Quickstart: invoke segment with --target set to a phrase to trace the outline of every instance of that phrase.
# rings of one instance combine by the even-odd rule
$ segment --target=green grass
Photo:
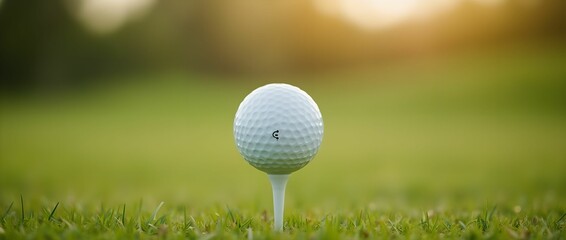
[[[285,233],[272,232],[269,216],[265,211],[252,213],[250,209],[240,211],[226,207],[217,206],[198,210],[189,210],[183,205],[166,207],[160,203],[153,211],[144,208],[141,202],[132,207],[120,206],[111,207],[99,206],[87,206],[88,210],[76,205],[66,207],[56,212],[53,207],[25,213],[23,219],[12,211],[2,217],[2,237],[8,239],[20,238],[24,236],[31,238],[129,238],[148,237],[164,239],[201,238],[218,238],[222,239],[243,238],[263,239],[268,238],[361,238],[469,238],[533,238],[556,239],[564,238],[565,215],[556,214],[562,209],[533,206],[523,209],[494,206],[487,206],[483,209],[412,210],[408,208],[387,210],[370,208],[341,210],[325,213],[313,211],[293,212],[285,218]],[[550,201],[544,204],[555,205],[559,203]]]
[[[234,238],[275,239],[454,238],[564,239],[566,219],[566,123],[566,48],[554,47],[525,47],[423,60],[392,63],[381,67],[313,75],[289,76],[261,79],[244,79],[176,73],[126,77],[130,82],[59,95],[40,93],[21,98],[5,96],[0,99],[0,239],[87,239],[91,238],[226,239]],[[284,233],[272,232],[271,190],[267,176],[245,163],[234,146],[232,132],[233,116],[242,98],[256,87],[267,82],[289,82],[307,90],[319,104],[325,121],[325,136],[319,154],[309,165],[292,175],[287,186]]]

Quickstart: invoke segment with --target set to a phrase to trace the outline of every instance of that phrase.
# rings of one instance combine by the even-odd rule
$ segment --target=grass
[[[314,75],[245,80],[178,73],[139,77],[127,76],[128,82],[61,95],[35,94],[22,98],[3,96],[0,102],[0,239],[97,239],[101,238],[210,239],[294,239],[453,238],[564,239],[566,219],[566,97],[565,47],[512,48],[477,54],[462,54],[434,60],[393,63],[376,68]],[[233,145],[232,122],[238,104],[249,91],[264,83],[282,81],[297,85],[309,92],[320,106],[325,122],[325,137],[319,154],[309,165],[292,175],[287,186],[284,233],[273,232],[270,185],[267,177],[244,162]]]
[[[143,210],[142,204],[126,210],[126,205],[111,207],[86,206],[88,210],[80,206],[64,206],[56,213],[57,205],[51,209],[45,208],[39,211],[28,211],[23,218],[10,212],[2,220],[2,238],[15,239],[25,236],[29,238],[139,238],[178,239],[213,238],[228,239],[253,238],[257,239],[274,238],[294,239],[299,238],[357,238],[361,239],[374,238],[468,238],[511,238],[522,239],[531,238],[560,239],[564,238],[564,214],[558,214],[562,209],[528,207],[527,209],[509,206],[486,206],[483,210],[475,209],[428,210],[392,209],[388,210],[366,208],[341,211],[334,211],[324,214],[311,211],[290,213],[285,220],[285,233],[272,232],[269,216],[265,211],[252,213],[248,210],[237,211],[228,207],[215,206],[207,209],[189,210],[182,205],[167,207],[161,202],[153,211]],[[560,205],[556,201],[545,204]]]

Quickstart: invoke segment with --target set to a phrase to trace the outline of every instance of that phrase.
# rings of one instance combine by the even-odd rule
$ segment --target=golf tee
[[[283,216],[284,208],[285,190],[287,181],[289,175],[276,175],[268,174],[272,187],[273,195],[274,217],[274,231],[283,231]]]

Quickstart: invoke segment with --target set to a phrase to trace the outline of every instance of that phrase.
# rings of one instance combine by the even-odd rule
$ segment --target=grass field
[[[25,97],[3,96],[0,105],[0,239],[87,239],[91,238],[228,239],[235,238],[280,239],[448,238],[565,239],[566,220],[566,47],[526,47],[522,46],[477,53],[464,53],[431,59],[399,62],[349,71],[262,79],[227,78],[181,73],[115,77],[118,83],[57,95],[38,93]],[[239,103],[252,89],[269,82],[287,82],[303,88],[317,101],[325,120],[325,136],[319,154],[307,167],[291,175],[287,188],[284,233],[272,232],[271,189],[266,175],[250,166],[239,156],[233,142],[232,120]]]

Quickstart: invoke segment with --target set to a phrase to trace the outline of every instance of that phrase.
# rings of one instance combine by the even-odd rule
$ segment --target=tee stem
[[[268,174],[272,187],[273,195],[274,217],[274,231],[283,231],[283,216],[284,208],[285,190],[289,175],[282,175]]]

